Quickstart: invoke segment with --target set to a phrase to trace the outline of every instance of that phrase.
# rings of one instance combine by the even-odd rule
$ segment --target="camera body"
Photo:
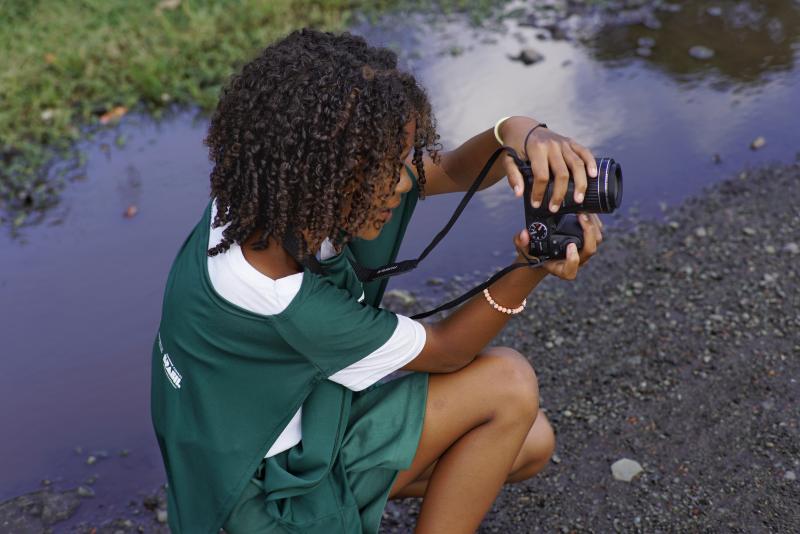
[[[583,246],[583,231],[576,214],[580,212],[593,213],[613,213],[622,203],[622,168],[613,158],[596,158],[598,172],[596,178],[587,177],[587,187],[583,202],[579,204],[574,201],[575,182],[570,175],[566,194],[558,212],[554,214],[548,208],[554,185],[554,179],[551,174],[540,208],[533,208],[530,201],[533,185],[533,174],[529,162],[516,161],[524,178],[525,188],[523,199],[527,231],[530,237],[529,254],[540,261],[565,258],[567,247],[570,243],[575,243],[580,251]]]

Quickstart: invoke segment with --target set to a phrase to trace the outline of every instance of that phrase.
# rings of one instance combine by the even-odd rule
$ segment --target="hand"
[[[594,214],[580,213],[578,219],[583,231],[583,247],[579,252],[575,243],[568,245],[566,258],[562,260],[553,260],[545,262],[540,268],[562,279],[575,280],[579,268],[595,254],[597,247],[603,240],[602,231],[603,225],[598,216]],[[518,261],[525,262],[532,259],[528,253],[530,240],[528,231],[524,229],[514,237],[514,244],[519,254]]]
[[[527,153],[530,158],[534,179],[531,199],[531,203],[534,208],[540,207],[551,172],[555,178],[555,182],[549,208],[551,212],[556,213],[561,205],[566,194],[570,173],[575,183],[574,199],[575,203],[582,203],[587,185],[587,176],[596,177],[597,173],[595,158],[590,150],[569,138],[560,135],[546,128],[539,127],[528,138]],[[507,145],[512,147],[521,158],[525,158],[525,148],[523,144],[530,129],[539,123],[533,119],[524,117],[511,117],[501,124],[500,135]],[[511,157],[506,153],[502,159],[509,183],[517,197],[523,196],[524,182],[522,175]]]

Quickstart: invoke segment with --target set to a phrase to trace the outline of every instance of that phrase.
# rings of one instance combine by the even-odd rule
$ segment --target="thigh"
[[[501,347],[489,349],[476,358],[471,364],[456,372],[443,374],[430,374],[426,410],[421,437],[411,466],[406,470],[400,471],[389,495],[394,496],[400,489],[419,478],[452,444],[469,431],[490,420],[504,403],[504,395],[512,395],[521,388],[535,386],[535,376],[529,363],[516,351]],[[530,410],[538,410],[538,403]]]

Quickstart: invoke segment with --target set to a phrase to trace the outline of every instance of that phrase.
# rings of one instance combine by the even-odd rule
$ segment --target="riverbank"
[[[542,405],[556,429],[559,446],[551,464],[535,479],[503,489],[481,530],[487,532],[676,531],[791,532],[800,522],[800,431],[797,408],[800,397],[800,341],[795,333],[800,325],[800,209],[791,200],[800,196],[800,164],[746,170],[668,213],[664,223],[629,223],[609,232],[600,252],[572,283],[549,279],[536,291],[525,314],[511,322],[496,343],[515,347],[531,359],[539,378]],[[163,490],[119,504],[112,515],[97,508],[79,526],[69,520],[79,508],[91,508],[94,490],[88,487],[59,491],[47,488],[0,504],[0,524],[17,532],[65,531],[74,532],[165,532]],[[390,502],[384,515],[383,532],[411,532],[420,501]],[[437,294],[405,307],[398,298],[387,298],[389,306],[405,313],[424,308],[474,281],[460,278],[435,287]],[[643,470],[628,483],[613,479],[611,464],[625,457],[638,463]]]

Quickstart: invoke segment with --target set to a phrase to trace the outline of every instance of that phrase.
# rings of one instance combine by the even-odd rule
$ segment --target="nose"
[[[412,182],[410,176],[409,178],[408,169],[404,167],[401,171],[401,176],[396,186],[395,191],[396,194],[401,194],[406,193],[410,191],[412,187]]]

